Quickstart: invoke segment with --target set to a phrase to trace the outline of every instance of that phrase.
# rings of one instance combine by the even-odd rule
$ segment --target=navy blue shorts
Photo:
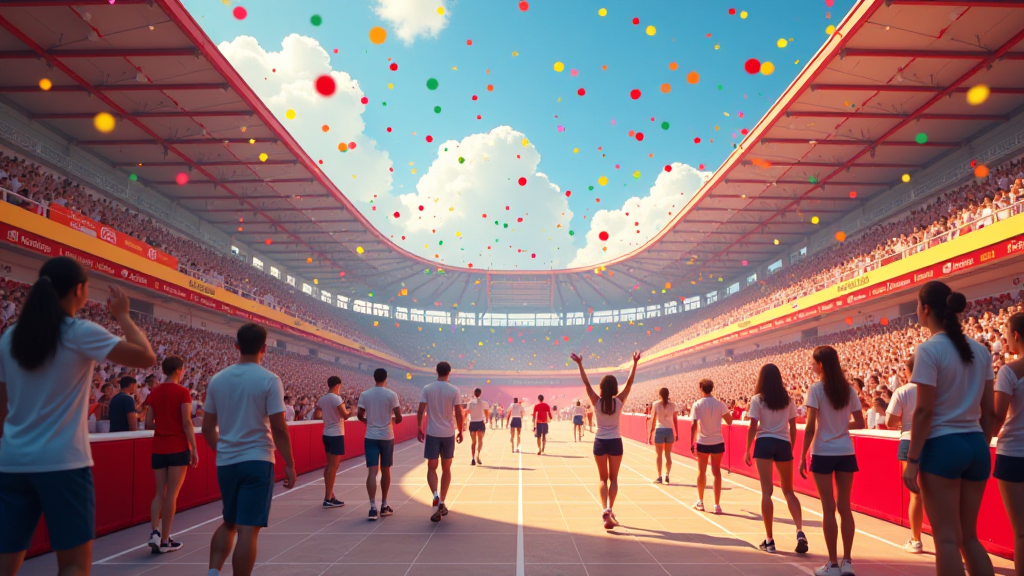
[[[327,454],[338,456],[345,454],[345,443],[344,436],[327,436],[325,434],[322,438],[324,447]]]
[[[0,473],[0,553],[16,553],[28,550],[40,517],[45,515],[51,548],[60,551],[74,548],[95,539],[95,492],[91,468],[85,468],[63,471],[28,473]]]
[[[711,444],[704,444],[696,443],[696,450],[698,453],[713,454],[723,454],[725,451],[725,443]]]
[[[472,421],[469,424],[469,432],[486,432],[486,424],[484,421],[480,421],[476,422]]]
[[[622,438],[615,438],[613,439],[595,439],[593,447],[593,454],[596,456],[622,456],[624,452]]]
[[[906,439],[901,439],[899,443],[898,448],[897,459],[904,462],[908,461],[909,452],[910,444],[910,440]]]
[[[660,427],[655,429],[654,443],[657,444],[673,443],[675,439],[674,434],[674,430],[671,428],[662,428]]]
[[[435,460],[439,459],[446,460],[454,459],[455,443],[455,436],[443,437],[439,437],[426,435],[424,445],[424,458],[428,460]]]
[[[549,427],[548,423],[536,423],[535,438],[540,438],[545,435],[549,433]]]
[[[951,434],[927,439],[920,455],[920,471],[946,478],[980,482],[988,480],[991,469],[991,454],[983,433],[979,432]]]
[[[393,466],[394,440],[370,439],[364,439],[364,450],[367,467],[381,466],[386,468]]]
[[[274,482],[274,463],[262,461],[246,461],[217,467],[217,477],[223,501],[223,518],[226,523],[257,527],[264,527],[268,526]]]
[[[811,473],[830,475],[836,472],[854,473],[859,471],[855,454],[834,456],[826,455],[812,455],[810,466]]]
[[[153,453],[151,456],[151,466],[152,470],[165,469],[169,467],[184,466],[188,466],[191,462],[191,453],[189,449],[182,452],[167,454],[159,454]]]
[[[583,417],[579,415],[577,415],[573,417],[573,424],[577,426],[582,426],[583,424]]]
[[[510,423],[510,428],[521,428],[522,426],[522,421],[520,417],[512,417]]]
[[[788,441],[766,436],[767,437],[758,437],[755,442],[753,456],[754,459],[761,459],[772,460],[776,462],[789,462],[794,460],[791,443]]]
[[[993,474],[995,478],[1001,481],[1015,483],[1019,483],[1024,482],[1024,457],[1016,457],[996,454],[995,467]]]

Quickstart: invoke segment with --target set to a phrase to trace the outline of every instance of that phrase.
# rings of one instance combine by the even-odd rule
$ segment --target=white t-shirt
[[[726,404],[713,397],[703,397],[694,403],[691,409],[691,419],[699,423],[696,443],[704,445],[714,445],[725,442],[721,431],[724,415],[731,412]]]
[[[329,392],[320,398],[316,405],[321,408],[324,425],[323,436],[344,436],[344,422],[340,417],[336,408],[344,403],[342,399],[339,395]]]
[[[571,415],[574,417],[578,416],[583,417],[585,414],[585,409],[581,406],[573,406],[571,411]]]
[[[522,418],[523,414],[523,406],[519,403],[514,403],[509,406],[509,411],[510,417],[515,418]]]
[[[833,407],[827,396],[822,382],[817,382],[809,388],[806,403],[808,407],[817,409],[816,431],[810,450],[811,455],[832,456],[841,456],[855,454],[854,445],[849,433],[850,414],[860,411],[861,405],[859,397],[853,387],[848,387],[848,405],[838,411]]]
[[[755,395],[751,400],[749,411],[749,419],[757,419],[759,428],[756,434],[756,438],[767,437],[775,438],[790,442],[789,429],[789,422],[797,416],[795,402],[791,399],[787,407],[781,410],[771,410],[764,405],[764,401],[761,395]]]
[[[435,381],[425,386],[422,391],[420,401],[427,404],[426,414],[428,419],[426,430],[427,435],[438,437],[450,437],[456,435],[456,428],[454,418],[454,410],[460,403],[459,392],[457,387],[445,381]]]
[[[293,405],[286,405],[286,421],[294,421],[295,417],[295,409]]]
[[[216,458],[217,467],[248,461],[262,461],[274,463],[274,445],[268,416],[285,412],[283,385],[278,376],[255,363],[238,363],[221,370],[210,379],[203,408],[206,413],[216,414],[220,433]]]
[[[1008,366],[1003,366],[999,371],[995,383],[995,390],[1010,395],[1011,397],[1006,419],[998,436],[996,454],[1015,457],[1024,457],[1024,378],[1018,378],[1013,370]]]
[[[14,327],[8,329],[0,339],[0,382],[6,382],[9,412],[0,441],[0,472],[19,473],[62,471],[93,466],[88,433],[89,396],[92,392],[91,380],[95,362],[104,360],[120,339],[93,322],[68,317],[63,328],[62,340],[53,359],[31,373],[23,370],[11,355]]]
[[[383,386],[376,386],[364,391],[360,394],[357,404],[357,408],[361,408],[365,411],[366,425],[365,438],[373,440],[389,440],[394,439],[394,434],[392,420],[394,409],[400,407],[400,402],[397,393]]]
[[[913,383],[909,383],[901,386],[894,392],[886,411],[887,413],[901,418],[901,440],[910,440],[911,436],[912,417],[916,408],[917,394],[917,385]]]
[[[915,356],[915,365],[910,382],[936,388],[936,397],[932,424],[928,439],[950,434],[978,432],[983,431],[980,425],[981,409],[980,404],[985,382],[993,379],[990,353],[983,345],[970,338],[966,339],[974,354],[973,362],[967,364],[962,361],[951,339],[944,333],[938,333],[918,346]]]
[[[595,408],[595,416],[597,424],[597,431],[594,438],[601,439],[614,439],[621,438],[619,428],[622,405],[622,401],[615,397],[613,414],[606,414],[601,411],[600,399]]]
[[[655,417],[657,421],[656,428],[674,428],[675,415],[678,410],[677,406],[672,401],[665,405],[660,399],[652,405],[652,413]]]
[[[485,419],[485,410],[489,409],[489,404],[481,399],[475,397],[467,403],[467,407],[470,417],[470,422],[483,422]]]

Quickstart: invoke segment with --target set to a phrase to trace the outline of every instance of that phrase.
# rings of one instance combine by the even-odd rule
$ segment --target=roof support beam
[[[844,92],[855,91],[889,92],[908,93],[936,93],[946,89],[942,87],[898,84],[876,85],[818,84],[811,85],[811,91],[840,91]],[[998,87],[990,88],[992,94],[1024,94],[1024,88]],[[958,93],[964,93],[969,89],[964,87],[959,87],[952,91]]]
[[[1017,8],[1024,8],[1024,1],[1020,0],[971,0],[967,1],[963,0],[889,0],[889,5],[930,6],[965,7],[965,6],[976,7]]]
[[[726,178],[723,183],[730,184],[761,184],[804,185],[809,184],[806,180],[768,180],[746,179],[740,179]],[[888,187],[892,186],[892,182],[830,182],[829,185],[836,186],[847,186],[870,187],[876,186],[881,187]]]
[[[830,140],[812,140],[792,138],[764,138],[760,140],[760,144],[812,144],[818,146],[860,146],[873,145],[875,141],[867,140],[846,140],[842,139]],[[877,145],[884,146],[925,147],[956,148],[960,147],[960,143],[954,142],[928,142],[921,144],[914,141],[885,141]],[[1024,94],[1024,90],[1020,93]]]
[[[251,117],[255,114],[249,110],[227,110],[223,111],[180,111],[148,112],[128,114],[128,117],[137,119],[152,118],[205,118],[228,117]],[[35,114],[30,117],[33,120],[94,119],[95,112],[76,112],[74,113],[53,113]],[[123,117],[118,114],[114,114],[115,117]]]
[[[222,139],[168,139],[163,141],[163,144],[172,145],[214,145],[237,144],[254,144],[258,143],[267,144],[276,144],[279,142],[275,139],[224,138]],[[80,146],[147,146],[145,145],[157,146],[162,145],[150,139],[146,140],[85,140],[74,142]]]
[[[772,161],[772,167],[809,167],[832,168],[846,167],[846,164],[839,164],[823,162],[776,162]],[[896,163],[859,163],[855,166],[862,168],[918,168],[919,164],[912,164],[906,163],[902,164]],[[743,160],[741,165],[754,165],[749,161]]]
[[[910,118],[925,120],[966,121],[1005,121],[1009,118],[1005,115],[939,114],[919,114],[913,115],[871,112],[843,112],[821,111],[787,111],[785,116],[793,118],[813,118],[866,119],[880,119],[903,120]]]
[[[296,165],[299,163],[295,160],[269,160],[262,162],[257,160],[244,162],[236,161],[193,162],[189,161],[171,161],[149,162],[122,162],[112,163],[116,167],[194,167],[198,168],[224,166],[248,166],[271,165]]]
[[[229,91],[229,84],[197,83],[162,84],[143,83],[130,84],[90,86],[91,89],[78,85],[71,85],[53,86],[47,92],[127,92],[154,91],[190,91],[213,90]],[[0,93],[44,93],[37,84],[27,86],[0,86]],[[123,111],[121,115],[126,115]]]
[[[991,56],[993,52],[981,51],[927,50],[872,49],[854,48],[846,48],[841,51],[840,57],[880,57],[903,58],[929,58],[953,60],[983,60]],[[1005,53],[999,58],[1007,60],[1024,60],[1024,53]],[[973,7],[980,3],[972,1],[955,2],[956,6]],[[939,2],[924,2],[931,6],[939,5]],[[1015,3],[1015,7],[1024,7],[1022,3]]]
[[[265,184],[269,185],[302,183],[313,184],[315,180],[308,178],[285,178],[283,179],[246,179],[224,180],[219,181],[219,184],[227,185],[240,184]],[[177,181],[164,181],[146,180],[145,183],[149,185],[177,185]],[[295,195],[303,198],[330,198],[330,194],[324,194],[307,194]],[[205,195],[201,198],[217,200]],[[179,200],[185,197],[178,196]],[[198,184],[202,182],[196,182],[192,184]]]
[[[52,57],[65,59],[72,58],[102,58],[107,57],[116,58],[139,57],[177,57],[200,56],[201,54],[196,47],[185,47],[183,48],[133,49],[66,50],[46,50],[47,54]],[[41,55],[31,50],[2,50],[0,54],[0,59],[39,59]]]

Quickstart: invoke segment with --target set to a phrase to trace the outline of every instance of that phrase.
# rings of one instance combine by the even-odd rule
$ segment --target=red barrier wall
[[[100,536],[150,521],[150,505],[155,491],[155,482],[151,468],[152,432],[136,432],[119,434],[91,434],[91,446],[94,463],[93,471],[96,494],[96,535]],[[199,454],[199,466],[188,470],[185,481],[179,494],[177,510],[181,511],[221,499],[217,480],[215,455],[197,429],[196,438]],[[322,440],[323,422],[310,422],[290,423],[289,432],[297,475],[304,474],[324,467],[326,463]],[[342,461],[362,457],[365,425],[355,420],[345,422],[346,453]],[[28,554],[30,557],[48,552],[50,548],[44,519],[37,528]],[[402,422],[395,426],[396,444],[416,437],[416,419],[414,415],[406,415]],[[284,478],[284,465],[280,455],[275,452],[277,463],[275,474],[277,482]]]
[[[898,445],[898,433],[880,433],[872,431],[856,431],[852,433],[860,471],[852,492],[852,506],[855,511],[904,526],[910,526],[907,511],[909,495],[902,482],[901,468],[896,456]],[[978,535],[985,548],[991,553],[1007,558],[1013,558],[1013,533],[995,480],[991,478],[987,485],[978,523]],[[744,465],[743,458],[749,428],[746,422],[737,422],[732,425],[723,425],[723,435],[726,440],[726,450],[722,465],[731,473],[757,478],[756,468]],[[644,415],[623,415],[620,428],[624,436],[642,442],[647,442],[649,423]],[[681,419],[679,423],[679,441],[673,445],[673,453],[692,458],[690,451],[690,419]],[[794,469],[794,486],[796,491],[817,497],[816,488],[810,476],[805,480]],[[798,426],[797,447],[802,447],[804,430]],[[924,531],[932,533],[926,516],[924,524]],[[992,460],[995,461],[995,451],[992,447]],[[778,485],[777,472],[774,483]]]

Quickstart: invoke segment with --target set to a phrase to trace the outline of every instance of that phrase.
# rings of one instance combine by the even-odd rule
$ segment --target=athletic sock
[[[374,499],[370,499],[369,502],[372,510],[376,508]]]
[[[381,509],[387,506],[387,502],[386,499],[382,499]]]
[[[220,572],[218,569],[210,568],[208,572],[208,576],[220,576]]]

